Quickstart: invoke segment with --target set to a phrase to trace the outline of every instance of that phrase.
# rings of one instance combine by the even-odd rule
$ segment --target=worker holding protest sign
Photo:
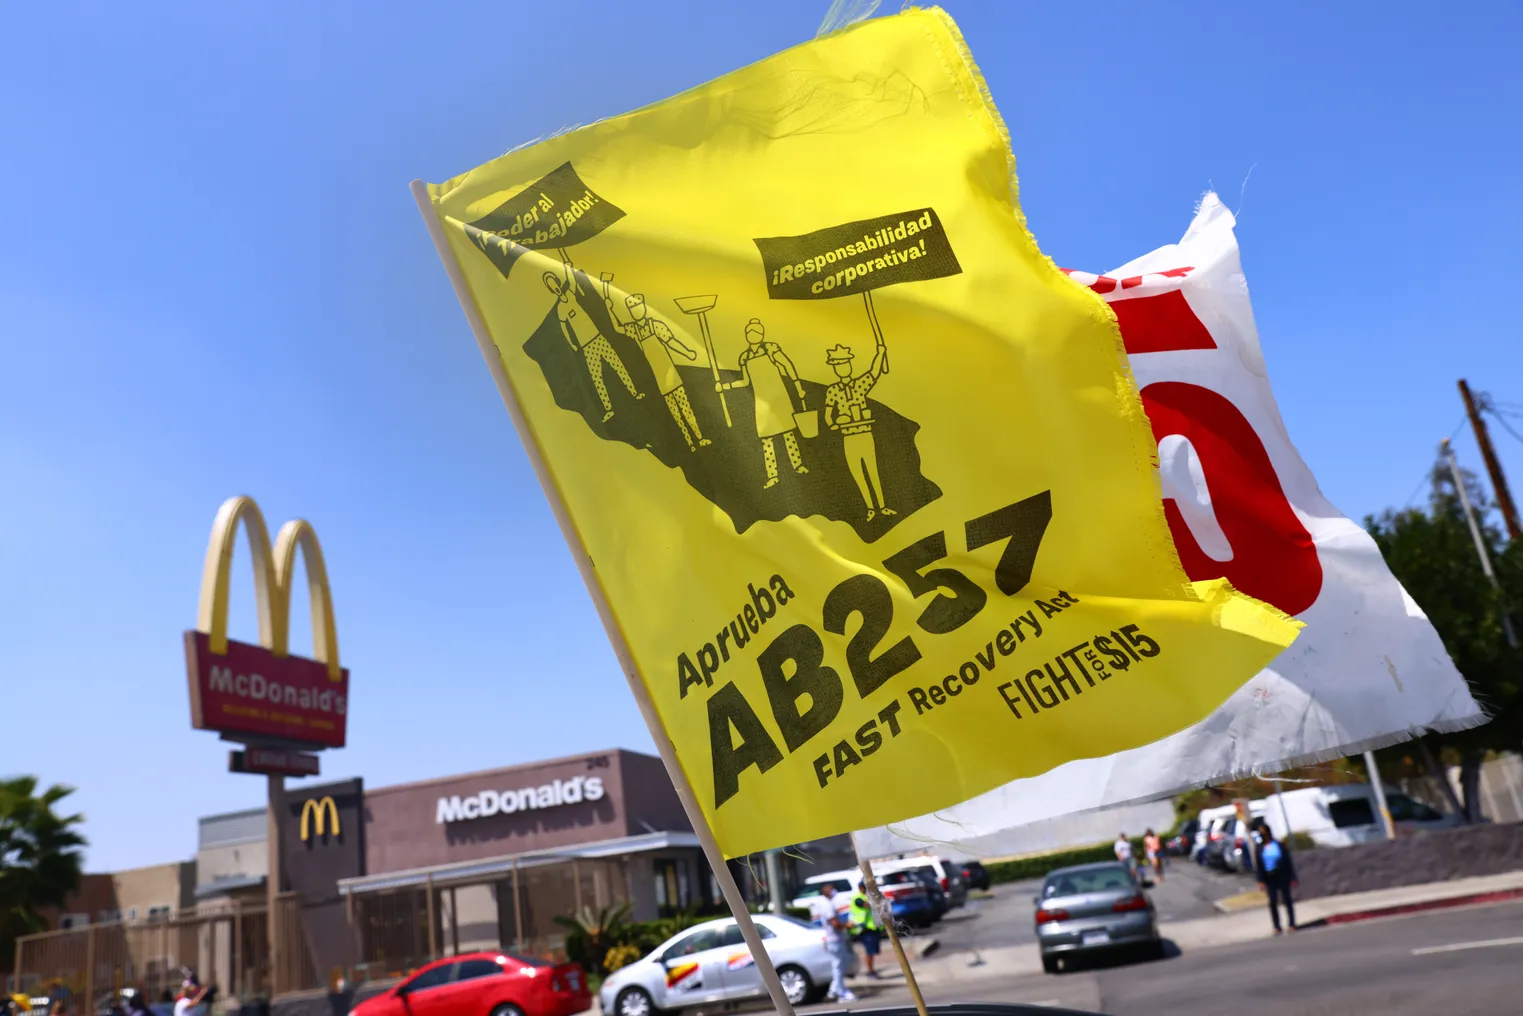
[[[880,340],[871,365],[865,373],[853,377],[852,372],[853,351],[845,345],[838,345],[827,352],[826,361],[840,379],[826,389],[825,420],[827,427],[842,434],[847,467],[861,492],[870,521],[878,511],[890,516],[897,513],[883,502],[883,487],[878,468],[876,447],[872,435],[872,411],[866,396],[884,372],[887,360],[886,345]]]

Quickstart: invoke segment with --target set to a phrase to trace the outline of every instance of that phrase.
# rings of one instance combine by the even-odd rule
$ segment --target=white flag
[[[1328,503],[1289,439],[1270,388],[1233,230],[1234,218],[1214,193],[1207,195],[1181,243],[1160,248],[1105,276],[1070,273],[1104,297],[1116,312],[1159,449],[1165,504],[1180,556],[1192,580],[1226,575],[1239,590],[1277,605],[1306,624],[1298,641],[1204,721],[1154,744],[1103,758],[1074,761],[1034,778],[1014,782],[934,815],[859,832],[861,848],[873,856],[904,851],[932,842],[953,844],[1066,814],[1167,796],[1193,787],[1339,757],[1406,739],[1426,729],[1445,731],[1478,725],[1486,720],[1426,616],[1391,574],[1370,535]]]

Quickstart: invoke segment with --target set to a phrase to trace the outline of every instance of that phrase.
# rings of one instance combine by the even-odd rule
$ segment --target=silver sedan
[[[695,926],[669,939],[647,956],[610,974],[599,991],[600,1008],[606,1016],[651,1016],[666,1011],[766,995],[760,974],[733,918],[726,918]],[[793,918],[758,914],[754,918],[789,1000],[797,1006],[813,1001],[828,989],[831,975],[831,958],[823,929]],[[855,973],[856,955],[848,950],[847,975]]]
[[[1045,971],[1055,974],[1062,958],[1087,953],[1132,949],[1159,956],[1163,951],[1153,903],[1144,890],[1152,883],[1139,880],[1129,865],[1111,862],[1058,869],[1049,873],[1035,902],[1036,933]]]

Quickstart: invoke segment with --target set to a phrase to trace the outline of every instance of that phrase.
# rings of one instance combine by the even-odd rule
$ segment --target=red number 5
[[[1193,445],[1211,491],[1215,516],[1234,553],[1231,561],[1215,561],[1200,548],[1173,499],[1164,503],[1172,534],[1186,574],[1194,581],[1226,576],[1237,589],[1295,616],[1311,606],[1320,592],[1323,572],[1311,537],[1288,502],[1264,445],[1250,424],[1227,398],[1202,386],[1180,382],[1158,382],[1146,386],[1140,393],[1157,441],[1176,433]]]
[[[1221,563],[1202,551],[1174,500],[1165,500],[1165,511],[1182,565],[1192,581],[1226,577],[1237,589],[1295,616],[1316,602],[1322,583],[1322,569],[1312,538],[1289,503],[1268,454],[1254,428],[1231,401],[1210,389],[1184,382],[1158,382],[1145,386],[1140,393],[1157,442],[1170,435],[1180,435],[1194,447],[1208,484],[1215,516],[1234,553],[1232,560]],[[1128,354],[1217,347],[1178,289],[1156,296],[1113,302]],[[1163,276],[1185,274],[1183,269]]]

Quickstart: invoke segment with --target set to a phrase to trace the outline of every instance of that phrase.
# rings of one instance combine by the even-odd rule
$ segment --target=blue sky
[[[332,576],[344,659],[355,675],[349,749],[325,757],[325,772],[381,785],[611,746],[650,747],[644,728],[407,191],[410,178],[445,179],[536,136],[657,100],[813,36],[826,1],[594,3],[573,6],[459,2],[436,8],[390,3],[65,3],[12,6],[0,17],[0,201],[0,569],[0,773],[25,771],[78,786],[94,870],[190,857],[198,815],[262,804],[263,781],[225,773],[225,745],[189,727],[180,631],[192,626],[208,526],[224,497],[252,492],[274,526],[298,513],[317,525]],[[1102,271],[1179,237],[1201,192],[1214,184],[1235,209],[1266,355],[1289,430],[1333,501],[1354,517],[1405,501],[1461,413],[1455,378],[1523,404],[1523,362],[1512,295],[1523,277],[1521,9],[1518,4],[1030,4],[950,2],[1013,134],[1025,208],[1039,241],[1061,264]],[[240,559],[233,634],[252,640],[251,594]],[[1523,445],[1498,432],[1503,461],[1523,488]],[[311,651],[300,598],[294,649]],[[1479,469],[1473,441],[1461,435],[1460,456]]]

